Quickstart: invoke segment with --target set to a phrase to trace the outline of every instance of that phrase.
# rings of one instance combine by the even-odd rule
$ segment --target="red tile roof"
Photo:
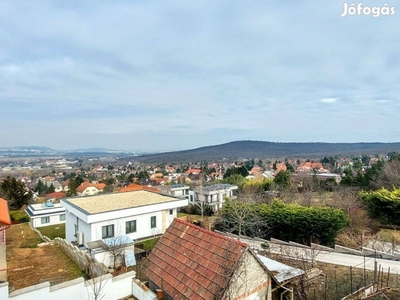
[[[47,199],[48,198],[54,198],[60,200],[58,199],[64,198],[66,197],[66,193],[62,192],[52,192],[54,193],[50,193],[45,195]]]
[[[164,292],[174,299],[189,299],[193,300],[202,299],[216,299],[222,296],[229,284],[230,276],[238,266],[243,255],[248,248],[247,244],[201,228],[197,226],[179,219],[175,219],[168,228],[148,257],[149,263],[146,274],[153,283],[164,290]]]
[[[197,175],[201,173],[201,170],[199,169],[192,168],[188,169],[185,173],[187,175],[193,174]]]
[[[8,206],[8,202],[5,200],[1,198],[0,199],[0,225],[11,225],[11,221]]]
[[[153,187],[145,186],[137,184],[132,183],[125,187],[121,188],[118,192],[128,192],[132,191],[145,190],[149,191],[156,192],[160,193],[161,191],[158,189]]]

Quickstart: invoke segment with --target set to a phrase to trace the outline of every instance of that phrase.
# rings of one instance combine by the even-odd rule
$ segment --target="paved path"
[[[369,257],[347,254],[332,252],[317,250],[313,251],[309,249],[298,247],[283,245],[285,246],[277,245],[273,245],[270,250],[272,253],[279,254],[289,257],[294,259],[299,258],[310,260],[313,256],[316,261],[333,264],[346,266],[350,266],[363,269],[365,265],[366,270],[374,270],[375,262],[376,260],[378,271],[380,265],[380,269],[387,273],[390,267],[390,273],[396,274],[400,274],[400,261],[388,260],[379,258]]]

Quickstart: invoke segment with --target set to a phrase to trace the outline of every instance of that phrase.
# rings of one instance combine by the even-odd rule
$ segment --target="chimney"
[[[162,300],[164,299],[164,291],[161,289],[157,289],[155,290],[156,292],[157,299]]]

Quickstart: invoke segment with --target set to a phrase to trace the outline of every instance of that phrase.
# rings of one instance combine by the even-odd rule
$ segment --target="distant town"
[[[252,158],[236,149],[220,153],[221,145],[211,149],[211,153],[219,153],[215,160],[203,158],[212,154],[194,148],[203,154],[202,159],[189,161],[181,152],[164,154],[102,153],[87,152],[62,155],[45,148],[32,150],[8,149],[0,159],[0,223],[0,294],[6,299],[21,295],[19,299],[32,299],[40,290],[50,299],[59,293],[100,300],[102,295],[113,295],[115,299],[281,299],[285,294],[291,299],[362,299],[374,295],[399,292],[395,288],[400,268],[399,202],[400,198],[400,155],[395,147],[386,144],[372,149],[349,147],[352,152],[347,155],[330,152],[325,155],[304,152],[296,156],[262,154]],[[247,149],[246,145],[260,145],[252,142],[227,144]]]

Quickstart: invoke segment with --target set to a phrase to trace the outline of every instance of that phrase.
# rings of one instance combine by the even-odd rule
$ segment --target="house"
[[[93,184],[89,182],[84,182],[76,188],[77,194],[79,196],[89,196],[96,195],[102,192],[103,192],[104,188],[105,188],[106,184],[102,183],[97,184]]]
[[[256,254],[246,243],[225,236],[199,227],[179,219],[175,219],[148,257],[148,265],[145,272],[149,282],[150,289],[163,295],[166,300],[175,299],[207,300],[222,299],[283,299],[280,295],[294,293],[282,284],[305,273],[301,270],[292,268]],[[273,270],[269,270],[268,265],[271,265]]]
[[[45,180],[44,183],[48,189],[49,188],[52,186],[54,187],[54,191],[56,192],[60,192],[63,191],[63,187],[62,187],[61,183],[55,180],[51,180],[54,178],[50,178],[50,180]]]
[[[225,198],[234,198],[234,191],[238,189],[238,186],[227,184],[215,184],[207,186],[201,186],[194,189],[194,204],[198,204],[202,203],[208,206],[215,212],[219,211],[222,207],[223,203],[225,202]]]
[[[62,192],[54,192],[52,193],[46,194],[45,196],[45,200],[48,201],[55,202],[59,202],[59,200],[66,197],[66,193]]]
[[[185,175],[199,175],[201,173],[201,169],[193,168],[189,168],[185,173]]]
[[[65,210],[63,206],[59,203],[55,203],[49,201],[39,204],[30,204],[24,211],[29,215],[30,219],[30,223],[33,228],[41,227],[59,224],[65,223]]]
[[[127,186],[120,189],[118,192],[129,192],[134,191],[145,190],[160,193],[160,190],[157,188],[149,186],[132,183]]]
[[[190,187],[186,185],[182,184],[174,184],[170,185],[160,186],[159,189],[160,189],[162,194],[170,195],[176,197],[189,199],[189,193]]]
[[[65,209],[66,219],[66,240],[70,242],[76,242],[81,245],[85,245],[89,242],[112,237],[125,235],[134,240],[144,239],[156,236],[163,233],[177,215],[177,209],[188,205],[187,199],[181,199],[144,190],[137,191],[77,198],[70,198],[62,199],[61,203]]]

